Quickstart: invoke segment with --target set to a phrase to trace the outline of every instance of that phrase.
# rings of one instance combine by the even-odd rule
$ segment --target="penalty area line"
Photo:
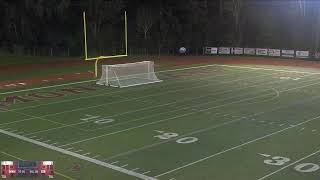
[[[54,151],[59,152],[63,154],[71,156],[82,160],[96,164],[113,170],[126,174],[130,176],[133,176],[140,179],[147,180],[158,180],[155,178],[151,177],[125,169],[121,167],[120,167],[104,162],[88,157],[70,151],[54,146],[38,141],[32,139],[13,133],[3,130],[0,129],[0,133],[3,134],[7,135],[14,138],[40,146]]]

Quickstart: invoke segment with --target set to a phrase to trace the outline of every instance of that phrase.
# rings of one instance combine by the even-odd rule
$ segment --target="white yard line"
[[[56,124],[58,124],[64,126],[68,126],[67,124],[61,123],[47,119],[44,118],[44,115],[43,117],[37,116],[32,115],[20,112],[19,112],[12,110],[7,110],[8,112],[12,112],[18,114],[20,114],[25,116],[32,117],[28,119],[31,120],[31,118],[36,119],[40,119],[44,121],[50,122]],[[79,128],[71,127],[76,129],[78,130],[85,131],[86,131],[86,130]]]
[[[88,96],[77,98],[74,99],[61,101],[44,104],[32,106],[29,106],[25,108],[21,108],[13,109],[11,110],[20,110],[32,108],[44,105],[56,104],[59,103],[72,101],[82,99],[94,97],[101,96],[104,94],[100,94],[98,95]],[[147,95],[149,96],[143,96],[139,98],[135,98],[124,100],[116,101],[116,102],[101,104],[104,105],[110,105],[110,104],[126,102],[128,101],[142,99],[140,98],[145,98],[150,96],[152,95]],[[37,118],[26,118],[28,119],[24,119],[16,121],[4,123],[0,124],[0,125],[4,125],[13,124],[19,122],[29,121]],[[243,79],[239,79],[228,81],[219,84],[226,84],[232,82],[246,80],[252,78],[241,78]],[[41,117],[47,117],[57,115],[63,113],[67,113],[70,111],[67,111],[63,112],[56,113],[50,114],[48,114],[44,116],[38,116]],[[170,90],[172,91],[167,91],[164,93],[159,93],[156,95],[161,95],[172,92],[178,92],[175,90]],[[257,77],[266,76],[270,75],[268,73],[267,75],[255,76],[254,79]],[[179,90],[183,90],[187,88],[185,88],[176,88]],[[112,94],[117,94],[115,93],[106,93],[107,95]],[[7,110],[5,109],[3,110],[7,112],[9,110]],[[246,72],[252,72],[250,71],[243,71]],[[227,74],[225,75],[230,75],[228,74]],[[213,77],[215,77],[214,75]]]
[[[125,89],[127,90],[120,91],[103,93],[95,95],[87,96],[76,98],[66,100],[58,101],[42,104],[30,106],[25,107],[21,108],[16,108],[12,110],[23,110],[37,107],[49,105],[62,103],[66,102],[70,102],[78,100],[86,99],[94,97],[106,96],[107,95],[115,95],[117,94],[127,92],[125,91],[130,91],[130,89]],[[201,78],[196,78],[200,80],[213,78],[218,77],[222,77],[230,75],[230,73],[223,73],[225,74],[221,74],[213,76],[208,76]],[[249,71],[240,71],[235,73],[244,73],[258,71],[256,70],[251,70]],[[178,83],[176,82],[170,82],[165,85],[168,86],[169,84],[173,84]],[[188,88],[176,88],[176,90],[183,90]],[[261,74],[267,76],[271,74]],[[170,90],[172,91],[166,91],[169,92],[174,92],[174,90]],[[147,86],[147,88],[151,88],[151,86]],[[184,81],[188,81],[191,79],[188,79]],[[178,82],[181,82],[185,82],[182,80]]]
[[[90,82],[97,81],[95,80],[89,80],[85,81],[82,81],[70,83],[55,85],[42,87],[36,88],[34,88],[22,90],[13,91],[0,93],[0,95],[3,95],[17,93],[30,91],[37,90],[46,89],[51,88],[65,86],[79,84]]]
[[[261,85],[272,84],[276,83],[281,82],[281,80],[279,81],[274,81],[267,83],[265,82],[242,88],[236,89],[234,88],[230,90],[226,91],[219,91],[211,94],[203,95],[205,96],[200,96],[193,98],[187,98],[179,101],[179,100],[169,103],[152,106],[131,111],[128,111],[114,115],[106,117],[107,118],[112,118],[130,113],[142,111],[150,109],[153,109],[158,107],[162,107],[179,103],[186,101],[194,100],[205,97],[214,95],[223,94],[235,91],[236,90],[241,90],[254,87]],[[47,130],[42,130],[26,134],[27,135],[31,135],[54,130],[82,124],[91,123],[89,122],[78,122],[80,123],[75,123],[67,125],[54,128],[46,129]],[[108,128],[137,121],[143,119],[150,116],[145,116],[145,117],[132,120],[133,121],[128,121],[107,126]],[[182,110],[190,107],[188,106],[189,107],[185,107],[171,111],[168,112],[172,112]],[[100,129],[104,129],[107,127],[100,127],[102,128],[97,128],[93,130],[86,130],[89,131],[95,131]],[[201,103],[203,104],[196,104],[198,105],[202,105],[206,104],[208,103]],[[216,102],[214,101],[210,101],[209,103]],[[152,117],[154,115],[153,113]],[[48,116],[50,115],[45,115]]]
[[[0,133],[3,134],[22,140],[36,145],[64,154],[80,159],[99,165],[116,171],[132,176],[136,177],[140,179],[147,180],[158,180],[155,178],[151,177],[141,174],[125,169],[120,167],[103,162],[89,157],[84,156],[80,154],[79,154],[57,147],[41,142],[33,140],[29,138],[6,131],[0,129]]]
[[[98,106],[104,105],[108,105],[116,103],[120,103],[129,101],[133,100],[137,100],[142,98],[146,98],[150,96],[155,96],[153,95],[147,95],[149,96],[138,97],[140,98],[135,98],[119,101],[109,103],[101,104]],[[0,124],[0,125],[4,125],[13,124],[19,122],[29,121],[37,118],[34,117],[31,118],[29,118],[21,120],[10,122]],[[39,116],[38,118],[43,118],[51,116],[53,116],[70,112],[75,111],[77,110],[70,110],[72,111],[65,111],[57,113],[49,114],[48,114],[44,116]],[[243,79],[238,79],[229,81],[225,81],[225,82],[219,84],[225,84],[233,82],[245,80],[250,79],[252,79],[253,78],[241,78]],[[176,90],[172,91],[166,91],[166,93],[160,93],[156,95],[161,95],[172,92],[175,92]],[[266,76],[270,75],[269,74],[267,75],[255,76],[253,79],[255,79],[257,77]],[[63,127],[67,127],[72,125],[66,125]],[[81,108],[80,110],[85,109],[87,108]],[[181,89],[181,88],[178,90],[182,90],[185,88]],[[92,107],[86,107],[89,108],[94,108]],[[83,124],[81,123],[83,122],[79,123],[77,124]],[[14,109],[12,110],[16,110],[18,109]],[[61,127],[57,127],[58,129]],[[76,109],[78,110],[80,109]],[[75,125],[77,125],[76,123]]]
[[[212,126],[194,131],[190,132],[191,133],[182,134],[176,138],[174,138],[160,142],[144,146],[140,148],[137,148],[124,152],[108,157],[106,160],[109,161],[115,158],[121,157],[122,156],[126,156],[130,154],[145,150],[151,148],[153,148],[160,145],[171,142],[176,141],[177,139],[185,137],[190,136],[208,131],[218,128],[241,121],[244,119],[250,118],[258,116],[285,108],[287,108],[291,106],[295,106],[296,105],[301,104],[301,101],[297,101],[292,104],[283,106],[279,106],[275,108],[271,109],[267,111],[263,111],[258,113],[255,113],[246,117],[240,117],[230,121],[225,122]],[[312,100],[308,100],[308,101],[312,101],[315,99],[310,99]],[[159,133],[163,133],[161,130]],[[319,98],[320,96],[316,96]]]
[[[103,137],[112,135],[120,133],[129,131],[147,126],[163,122],[169,121],[173,119],[177,119],[178,118],[187,116],[201,112],[204,112],[213,109],[223,107],[229,105],[238,103],[249,100],[255,99],[261,97],[267,96],[272,94],[274,93],[266,93],[268,94],[259,95],[254,97],[246,98],[241,100],[235,101],[228,103],[212,107],[200,110],[196,112],[191,112],[180,115],[173,117],[164,119],[157,121],[152,122],[143,124],[138,126],[133,127],[121,130],[110,133],[104,134],[97,136],[81,140],[70,143],[61,146],[59,147],[63,147],[67,146],[84,142],[89,141]],[[320,84],[320,82],[316,82],[318,83],[314,83],[298,87],[296,87],[280,91],[278,92],[280,93],[290,91],[307,87]]]
[[[203,158],[193,162],[187,164],[171,170],[160,174],[156,176],[155,177],[157,178],[171,173],[188,167],[196,164],[207,160],[214,157],[221,155],[225,153],[239,148],[256,142],[267,138],[273,136],[291,129],[307,123],[311,122],[320,118],[320,116],[319,116],[312,118],[295,125],[291,127],[288,127],[283,129],[269,134],[244,143],[233,147],[219,152]]]
[[[317,151],[306,156],[296,161],[289,164],[288,165],[281,168],[277,170],[262,177],[257,180],[263,180],[270,177],[271,176],[284,170],[291,166],[296,164],[310,157],[320,153],[320,150]]]

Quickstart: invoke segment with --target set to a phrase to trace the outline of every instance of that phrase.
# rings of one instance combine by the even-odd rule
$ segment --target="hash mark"
[[[85,156],[92,154],[89,152],[84,154],[82,155]]]
[[[264,157],[270,157],[271,155],[259,153],[258,154]]]
[[[147,174],[151,172],[152,171],[147,171],[145,172],[141,173],[143,174]]]
[[[116,161],[109,164],[113,164],[111,165],[116,164],[120,161]]]
[[[97,156],[93,156],[92,158],[96,158],[100,156],[101,155],[95,155]]]
[[[141,168],[135,168],[130,171],[135,171]]]
[[[84,150],[80,149],[74,152],[76,152],[77,153],[82,151]]]
[[[162,133],[164,133],[164,131],[155,130],[155,132]]]
[[[121,168],[127,167],[128,165],[129,164],[124,164],[126,165],[121,166]]]

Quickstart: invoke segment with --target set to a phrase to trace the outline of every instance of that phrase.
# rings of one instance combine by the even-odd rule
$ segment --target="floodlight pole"
[[[125,10],[125,55],[128,55],[128,39],[127,24],[127,13]]]
[[[87,47],[87,39],[86,24],[86,14],[84,10],[83,15],[83,19],[84,33],[84,41],[85,55],[85,60],[89,59],[88,58]]]

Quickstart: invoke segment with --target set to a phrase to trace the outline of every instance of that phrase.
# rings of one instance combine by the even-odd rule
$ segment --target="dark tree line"
[[[68,49],[68,54],[75,55],[83,55],[83,35],[82,12],[86,11],[88,23],[87,28],[90,39],[88,46],[97,53],[113,53],[124,48],[123,24],[124,20],[124,10],[128,13],[128,23],[129,45],[130,49],[146,48],[155,52],[160,49],[173,49],[181,46],[185,46],[192,50],[201,48],[205,46],[232,46],[274,48],[288,48],[312,50],[318,50],[320,45],[320,2],[316,0],[0,0],[0,52],[25,53],[31,54],[38,49],[45,48]]]

